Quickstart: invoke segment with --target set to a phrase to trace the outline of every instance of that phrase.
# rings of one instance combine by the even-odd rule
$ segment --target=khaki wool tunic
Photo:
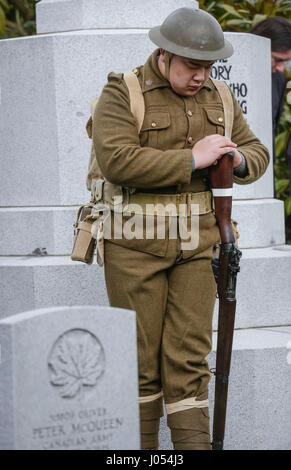
[[[199,216],[199,247],[188,253],[182,252],[178,240],[134,240],[105,240],[105,277],[110,304],[117,307],[128,308],[136,311],[137,319],[140,397],[146,401],[141,411],[141,418],[145,412],[147,419],[162,412],[161,403],[158,410],[154,406],[163,389],[167,412],[173,414],[184,400],[190,398],[196,407],[196,400],[207,400],[207,390],[210,374],[205,358],[211,349],[212,319],[216,288],[211,266],[213,244],[219,241],[219,232],[213,212]],[[136,122],[130,110],[129,92],[121,74],[110,73],[97,105],[93,119],[93,140],[98,163],[105,178],[114,184],[147,192],[175,193],[200,192],[209,190],[208,168],[192,172],[192,148],[196,142],[208,135],[217,134],[224,135],[224,114],[221,99],[210,78],[196,96],[186,97],[177,95],[159,71],[157,61],[159,50],[155,50],[144,66],[138,67],[136,71],[143,93],[145,104],[145,116],[139,135]],[[239,184],[249,184],[261,177],[269,164],[269,155],[267,150],[251,131],[243,116],[240,106],[233,96],[234,108],[234,118],[232,140],[238,145],[237,149],[245,156],[248,174],[244,178],[234,177],[234,181]]]
[[[199,192],[209,189],[207,177],[208,169],[199,170],[192,172],[192,148],[196,142],[208,135],[215,134],[224,135],[224,119],[223,108],[219,95],[210,79],[195,96],[187,97],[177,95],[172,89],[169,82],[161,75],[157,63],[158,49],[149,58],[145,65],[137,68],[138,78],[142,87],[145,103],[145,116],[140,135],[138,133],[135,120],[130,110],[129,92],[121,74],[109,74],[107,83],[98,102],[93,121],[93,138],[96,154],[102,173],[112,183],[126,187],[143,188],[159,188],[177,186],[177,192]],[[234,122],[231,140],[238,145],[237,150],[243,153],[246,159],[248,174],[245,178],[234,177],[234,183],[247,184],[254,182],[265,172],[269,162],[268,151],[251,131],[243,116],[241,108],[234,97]]]

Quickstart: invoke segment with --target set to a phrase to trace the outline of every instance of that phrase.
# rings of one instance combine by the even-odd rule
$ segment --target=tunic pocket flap
[[[167,129],[170,125],[170,116],[169,112],[165,111],[151,111],[146,113],[141,130],[141,132],[145,131],[154,130]]]
[[[225,122],[224,118],[224,114],[222,110],[216,109],[205,109],[206,114],[208,119],[212,124],[219,125],[224,127],[224,122]]]

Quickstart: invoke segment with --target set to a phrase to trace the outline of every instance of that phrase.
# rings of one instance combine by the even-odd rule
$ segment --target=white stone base
[[[96,266],[96,263],[90,266],[84,264],[80,262],[73,262],[69,257],[47,256],[42,257],[0,257],[0,276],[2,281],[0,289],[1,305],[1,311],[0,318],[6,317],[12,314],[44,307],[67,305],[108,305],[104,279],[104,271]]]
[[[291,326],[287,327],[251,329],[235,331],[230,376],[228,399],[226,427],[224,445],[225,450],[291,450],[291,429],[290,425],[291,407],[290,393],[291,387],[291,363],[290,359],[291,343]],[[166,417],[161,421],[160,444],[160,450],[172,449],[169,430],[166,426]],[[211,427],[212,431],[213,403],[215,379],[213,377],[210,383],[210,405]],[[215,352],[211,352],[208,358],[210,368],[215,368]],[[213,336],[214,351],[216,347],[216,335]]]
[[[48,255],[67,255],[71,253],[73,244],[73,234],[74,230],[73,225],[76,220],[78,206],[68,207],[37,207],[15,208],[4,208],[0,209],[0,236],[1,242],[0,255],[8,256],[11,255],[19,255],[24,256],[30,254],[37,248],[45,248]]]
[[[0,257],[0,277],[3,281],[0,285],[1,311],[0,317],[5,317],[26,310],[63,305],[104,305],[108,304],[104,280],[104,271],[96,265],[96,260],[91,267],[79,262],[74,262],[68,257],[52,256],[42,257]],[[242,328],[283,325],[290,324],[290,316],[291,294],[290,288],[291,270],[291,246],[283,245],[279,247],[243,250],[243,256],[241,260],[241,271],[238,276],[237,295],[236,328]],[[217,329],[217,304],[216,306],[213,326]]]
[[[274,325],[286,325],[290,324],[291,301],[291,245],[281,245],[283,246],[264,248],[242,250],[241,267],[237,280],[237,304],[235,322],[235,328],[241,328],[258,327]],[[214,329],[217,329],[218,305],[218,300],[216,303],[213,323]]]
[[[233,200],[232,218],[238,221],[238,228],[240,235],[238,243],[240,248],[261,248],[276,245],[281,245],[285,243],[285,227],[284,204],[282,201],[275,199],[257,199],[253,200]]]

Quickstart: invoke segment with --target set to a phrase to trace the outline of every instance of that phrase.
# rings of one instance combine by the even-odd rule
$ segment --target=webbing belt
[[[181,216],[200,215],[206,214],[213,211],[213,200],[211,191],[203,191],[205,192],[193,193],[169,194],[160,194],[136,193],[129,195],[129,203],[124,208],[123,212],[133,212],[136,214],[141,214],[163,216]]]

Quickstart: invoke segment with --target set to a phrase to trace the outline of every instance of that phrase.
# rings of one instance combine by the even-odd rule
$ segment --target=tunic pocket
[[[219,109],[204,108],[204,110],[206,115],[205,126],[205,135],[210,135],[215,134],[224,135],[225,133],[225,125],[224,114],[223,110]]]
[[[142,127],[140,133],[147,133],[148,139],[147,146],[154,148],[158,148],[163,147],[162,137],[163,131],[169,128],[171,123],[170,114],[168,111],[154,110],[149,110],[145,115]]]

